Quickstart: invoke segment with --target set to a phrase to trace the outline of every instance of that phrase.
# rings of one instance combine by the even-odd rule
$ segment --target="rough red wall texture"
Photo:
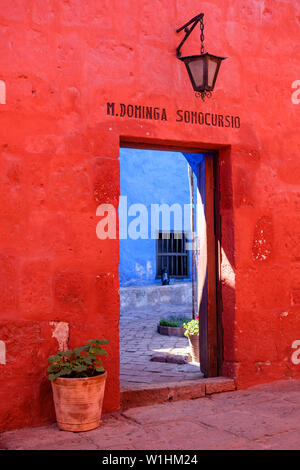
[[[6,364],[0,365],[0,429],[43,424],[54,420],[50,385],[46,377],[47,358],[57,347],[54,322],[67,322],[70,348],[92,337],[104,337],[110,340],[106,364],[109,374],[104,410],[113,410],[119,407],[118,292],[118,241],[99,240],[96,236],[96,208],[102,201],[118,205],[119,187],[119,140],[196,149],[214,148],[220,150],[224,353],[224,374],[235,376],[239,387],[286,377],[300,377],[300,366],[291,362],[293,340],[300,339],[300,266],[299,243],[300,233],[299,146],[300,106],[292,103],[292,82],[300,78],[300,3],[294,0],[212,0],[199,2],[195,0],[101,0],[12,0],[1,3],[0,20],[1,47],[0,78],[6,85],[6,104],[0,104],[1,166],[0,202],[1,214],[0,237],[0,310],[1,320],[0,339],[6,343]],[[222,65],[213,97],[204,103],[194,96],[184,65],[176,59],[175,50],[182,36],[176,35],[175,29],[199,13],[199,7],[205,14],[205,38],[208,51],[229,57]],[[240,116],[241,127],[234,129],[176,122],[176,109]],[[167,122],[106,115],[106,102],[154,106],[167,109]],[[182,50],[188,54],[199,52],[198,32]]]

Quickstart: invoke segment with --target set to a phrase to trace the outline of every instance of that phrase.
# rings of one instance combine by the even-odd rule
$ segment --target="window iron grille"
[[[170,278],[189,278],[189,252],[186,248],[187,240],[187,236],[184,232],[170,231],[159,231],[157,235],[156,250],[156,277],[157,279],[161,277],[162,268],[166,268]]]

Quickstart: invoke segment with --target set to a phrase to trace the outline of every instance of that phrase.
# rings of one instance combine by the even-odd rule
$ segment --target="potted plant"
[[[187,322],[191,319],[186,316],[178,315],[172,315],[166,318],[162,318],[157,326],[157,332],[163,335],[174,336],[184,336],[184,332],[183,323]]]
[[[94,340],[88,340],[88,344],[76,348],[72,350],[60,351],[48,358],[50,364],[47,369],[49,373],[48,377],[51,381],[57,422],[60,429],[75,432],[91,430],[99,426],[102,412],[102,406],[105,388],[107,373],[103,367],[99,356],[108,354],[102,346],[110,342],[104,339],[96,339]]]
[[[188,338],[193,362],[200,362],[199,345],[199,317],[197,314],[196,318],[188,322],[183,324],[185,331],[184,335]]]

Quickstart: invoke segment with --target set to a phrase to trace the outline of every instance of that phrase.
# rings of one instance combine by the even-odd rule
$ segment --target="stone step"
[[[122,410],[130,408],[172,401],[194,399],[209,396],[215,393],[218,393],[236,390],[234,379],[223,377],[215,377],[212,378],[173,382],[154,384],[143,384],[121,387],[121,408]]]

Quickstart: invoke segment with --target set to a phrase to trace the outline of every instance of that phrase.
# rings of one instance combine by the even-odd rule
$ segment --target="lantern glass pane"
[[[202,87],[204,83],[204,62],[202,58],[200,59],[189,62],[189,65],[190,71],[193,77],[196,87]]]
[[[208,86],[211,87],[213,86],[213,84],[217,67],[218,63],[210,58],[208,60]]]

